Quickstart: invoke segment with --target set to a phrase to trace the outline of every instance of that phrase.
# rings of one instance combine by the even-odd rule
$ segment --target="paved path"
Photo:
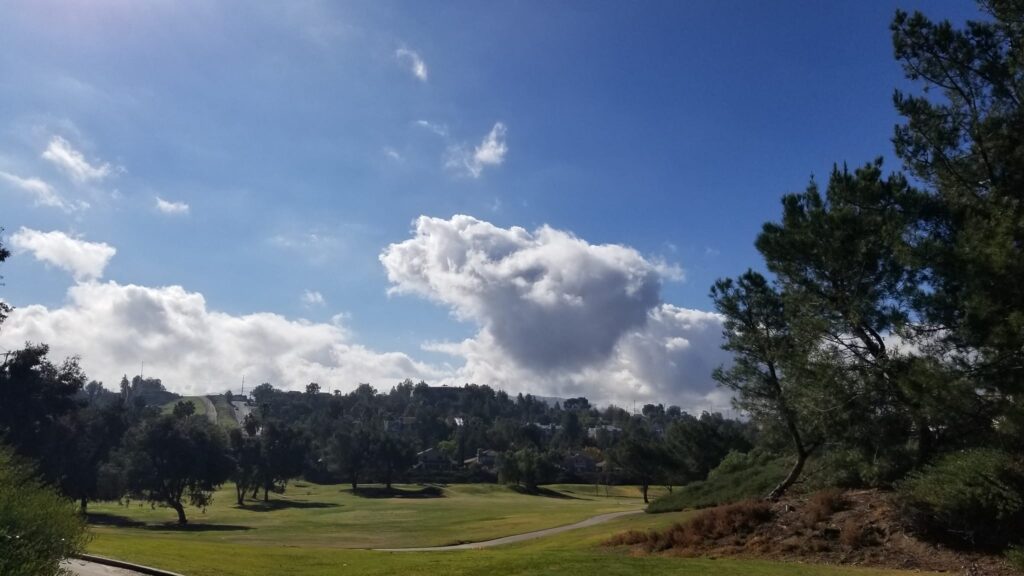
[[[90,562],[79,559],[69,559],[62,563],[63,567],[70,570],[71,574],[78,576],[143,576],[141,573]]]
[[[218,418],[216,406],[208,396],[201,396],[206,408],[206,414],[211,423],[216,425],[218,422]]]
[[[625,516],[642,513],[643,509],[609,513],[595,516],[573,524],[556,527],[484,541],[446,546],[410,548],[382,549],[374,549],[379,551],[396,552],[418,552],[464,550],[485,548],[525,541],[549,536],[568,531],[595,525]]]
[[[251,411],[251,408],[246,401],[232,401],[231,404],[233,408],[233,414],[240,427],[242,426],[245,418]]]

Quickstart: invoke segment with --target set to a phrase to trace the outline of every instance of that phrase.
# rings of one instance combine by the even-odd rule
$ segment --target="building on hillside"
[[[456,463],[436,448],[429,448],[422,451],[417,454],[417,463],[413,468],[426,471],[448,471],[452,470],[456,467]]]
[[[485,470],[491,472],[496,470],[501,456],[499,452],[492,450],[478,449],[475,457],[463,460],[463,465],[467,467],[476,465]]]
[[[603,424],[595,427],[588,427],[587,432],[588,437],[592,440],[597,440],[600,435],[605,435],[611,439],[616,439],[622,435],[622,428],[614,425],[607,424]]]
[[[595,475],[598,471],[597,463],[593,458],[582,452],[575,452],[565,457],[562,463],[562,467],[569,473],[581,477],[589,477]]]

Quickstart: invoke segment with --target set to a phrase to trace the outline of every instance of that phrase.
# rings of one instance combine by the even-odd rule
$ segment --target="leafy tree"
[[[333,435],[328,445],[328,459],[332,470],[349,481],[353,490],[357,490],[360,477],[366,472],[369,466],[371,443],[370,435],[359,425],[348,425],[340,428]]]
[[[177,418],[186,418],[195,414],[196,410],[194,403],[190,400],[184,400],[182,401],[178,401],[175,405],[172,412],[173,416]]]
[[[64,494],[78,501],[82,512],[86,512],[88,501],[108,496],[103,483],[103,468],[121,442],[128,426],[127,416],[123,401],[119,399],[115,402],[103,405],[91,404],[69,414],[60,420],[59,425],[62,429],[56,436],[62,440],[50,448],[50,452],[60,461],[59,487]]]
[[[230,477],[234,469],[224,432],[205,418],[193,415],[180,418],[173,415],[165,415],[146,420],[128,432],[120,457],[123,473],[130,492],[152,502],[167,505],[176,511],[179,525],[188,523],[183,506],[186,502],[197,507],[204,507],[212,501],[213,492]]]
[[[795,463],[787,476],[768,496],[776,500],[798,480],[809,457],[823,442],[819,410],[801,410],[810,379],[803,379],[798,365],[801,353],[788,320],[782,295],[759,273],[749,270],[737,279],[723,279],[716,282],[711,291],[715,307],[724,317],[724,349],[733,353],[733,365],[716,369],[713,375],[718,382],[736,393],[735,404],[757,420],[785,429],[795,455]]]
[[[49,347],[43,344],[31,345],[14,352],[0,367],[0,435],[8,442],[18,455],[33,459],[38,463],[45,478],[51,481],[59,480],[64,465],[54,452],[66,439],[60,420],[76,409],[75,395],[82,389],[86,380],[76,358],[67,359],[58,366],[47,358]]]
[[[242,429],[236,428],[229,431],[229,440],[231,452],[235,467],[230,479],[236,484],[236,501],[239,506],[245,506],[245,495],[251,490],[256,489],[259,485],[260,444],[257,438]]]
[[[377,436],[371,449],[371,455],[376,465],[379,475],[389,490],[395,476],[405,471],[416,462],[416,452],[410,443],[404,438],[400,436],[383,432]]]
[[[63,573],[60,567],[61,561],[83,551],[88,538],[84,519],[76,513],[74,505],[38,480],[30,467],[16,459],[8,448],[0,446],[0,576],[21,576],[27,574],[38,576],[57,576]]]
[[[813,181],[803,193],[784,195],[782,221],[766,223],[756,243],[771,271],[775,273],[787,298],[787,315],[807,345],[824,348],[829,354],[820,358],[834,363],[833,375],[845,380],[846,387],[872,402],[862,404],[861,418],[872,418],[881,406],[885,418],[907,417],[915,439],[919,461],[926,461],[932,449],[932,424],[922,396],[930,395],[932,390],[912,387],[908,371],[913,365],[889,346],[887,335],[903,333],[911,312],[911,294],[918,284],[915,272],[905,263],[909,250],[906,239],[916,224],[920,197],[901,175],[882,176],[880,160],[851,172],[845,168],[833,170],[824,195]],[[907,440],[889,436],[884,445],[874,447],[883,453],[888,445],[900,450]]]
[[[305,439],[299,430],[275,421],[263,424],[259,437],[259,459],[257,469],[259,485],[264,491],[264,501],[269,501],[269,491],[283,493],[288,480],[300,474],[305,456],[306,444]]]
[[[12,310],[12,307],[4,301],[0,300],[0,324],[1,326]],[[2,244],[2,238],[0,238],[0,263],[4,262],[10,255],[10,251]],[[0,276],[0,286],[3,286],[2,279],[4,277]],[[0,228],[0,236],[3,232],[3,228]]]
[[[988,0],[979,3],[992,19],[982,22],[970,22],[959,30],[947,22],[934,22],[921,14],[897,13],[892,25],[895,53],[909,79],[924,87],[919,95],[897,91],[893,101],[906,122],[895,130],[895,149],[909,171],[926,186],[929,202],[915,254],[924,280],[917,300],[923,312],[926,341],[942,344],[934,354],[955,359],[985,399],[1011,405],[1024,388],[1024,296],[1019,284],[1024,276],[1024,203],[1020,202],[1024,181],[1024,83],[1024,5],[1015,0]]]
[[[664,447],[659,439],[644,425],[635,423],[628,427],[622,439],[616,444],[611,453],[612,461],[623,469],[629,477],[639,482],[645,503],[649,503],[648,492],[650,486],[662,472],[665,459]]]

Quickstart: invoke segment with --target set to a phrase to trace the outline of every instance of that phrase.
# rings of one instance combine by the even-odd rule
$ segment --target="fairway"
[[[275,494],[269,506],[250,501],[244,509],[235,506],[231,490],[220,490],[214,504],[204,513],[191,509],[190,526],[183,530],[164,523],[173,519],[173,511],[132,503],[129,508],[108,503],[89,507],[105,525],[94,526],[90,552],[165,568],[191,576],[225,576],[293,574],[301,576],[336,574],[589,574],[707,574],[712,568],[715,575],[894,575],[900,572],[827,567],[740,560],[700,560],[657,557],[633,557],[627,550],[603,548],[600,543],[610,535],[628,529],[664,528],[685,518],[688,513],[630,516],[537,540],[483,550],[405,553],[378,552],[359,548],[432,546],[483,540],[567,524],[606,512],[638,509],[643,505],[635,490],[617,488],[610,497],[581,495],[593,486],[562,486],[545,496],[523,495],[507,487],[492,485],[455,485],[444,488],[442,497],[370,498],[353,495],[347,486],[324,486],[297,484],[281,497]],[[420,487],[402,486],[412,493]]]

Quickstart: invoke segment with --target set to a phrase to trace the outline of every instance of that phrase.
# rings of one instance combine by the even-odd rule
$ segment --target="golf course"
[[[637,488],[551,485],[539,495],[526,495],[506,486],[473,484],[428,488],[410,485],[398,486],[390,493],[373,486],[354,494],[348,486],[296,483],[266,503],[254,500],[237,507],[231,489],[220,490],[206,511],[192,510],[190,525],[177,527],[172,511],[145,503],[98,503],[90,506],[93,537],[87,552],[196,576],[371,574],[592,574],[841,575],[894,575],[902,572],[734,559],[695,559],[661,556],[634,556],[628,549],[602,546],[607,537],[626,530],[663,529],[690,516],[690,512],[624,515],[607,522],[539,538],[479,550],[392,552],[374,550],[380,548],[430,547],[482,541],[575,523],[600,514],[643,509]]]

